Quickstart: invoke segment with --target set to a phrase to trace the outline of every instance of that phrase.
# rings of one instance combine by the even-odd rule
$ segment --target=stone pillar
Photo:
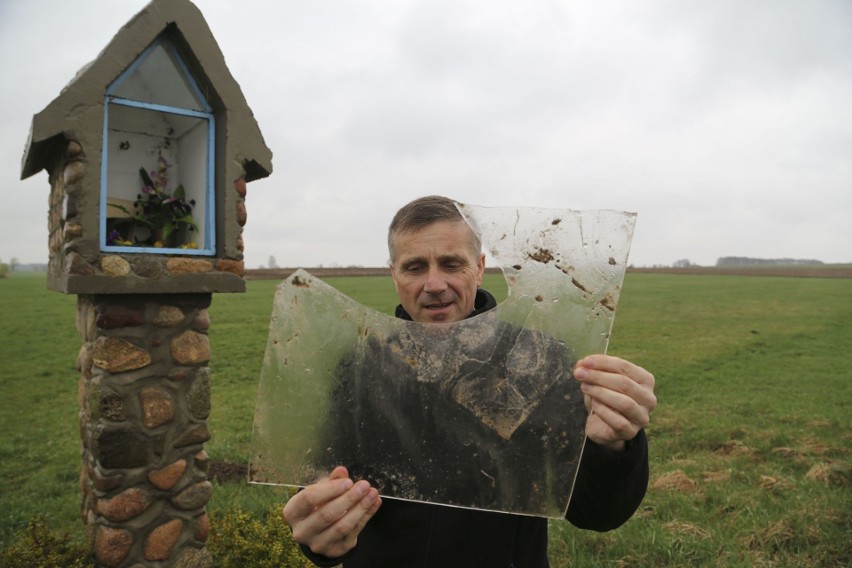
[[[80,295],[78,299],[77,324],[84,341],[77,362],[81,374],[80,385],[82,456],[81,488],[83,499],[81,511],[99,566],[113,568],[149,566],[206,567],[211,563],[204,545],[209,528],[205,508],[212,491],[207,476],[208,457],[201,445],[210,438],[207,423],[210,407],[208,315],[211,293],[191,294],[111,295]]]

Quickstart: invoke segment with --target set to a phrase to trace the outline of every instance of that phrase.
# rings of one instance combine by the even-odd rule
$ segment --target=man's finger
[[[369,488],[366,494],[345,511],[343,515],[330,525],[315,538],[311,544],[311,549],[315,551],[324,551],[323,554],[329,556],[340,556],[355,546],[358,536],[372,516],[376,513],[381,504],[381,500],[375,488]],[[354,487],[347,495],[355,493]]]
[[[625,440],[632,439],[638,431],[647,421],[641,418],[636,419],[627,416],[619,410],[613,408],[606,404],[597,401],[593,403],[593,409],[596,416],[614,435],[616,440]]]
[[[643,368],[623,359],[615,357],[603,355],[592,355],[582,359],[576,364],[575,371],[575,376],[582,380],[584,374],[595,374],[588,372],[598,371],[623,376],[640,385],[647,388],[653,389],[655,382],[654,376],[649,372]]]
[[[377,502],[380,498],[378,492],[375,488],[369,488],[366,494],[358,501],[350,506],[345,512],[329,530],[334,535],[338,538],[343,538],[353,532],[359,532],[374,513],[377,508]]]
[[[303,535],[307,538],[312,538],[316,535],[321,535],[331,528],[340,533],[339,539],[354,526],[355,521],[350,517],[345,522],[341,523],[350,512],[355,512],[355,519],[359,518],[365,509],[364,505],[361,505],[362,500],[371,495],[377,496],[377,491],[371,487],[367,481],[361,480],[353,485],[346,491],[314,508],[311,513],[303,518],[298,528],[299,536]],[[337,483],[344,480],[330,480],[329,483]]]
[[[574,375],[576,379],[583,383],[583,390],[587,395],[602,401],[616,409],[620,409],[632,415],[631,406],[634,402],[643,408],[643,412],[650,413],[656,407],[657,401],[653,392],[654,386],[654,377],[642,368],[620,359],[606,356],[594,356],[585,358],[575,367]],[[617,398],[618,394],[627,396],[630,400]],[[633,375],[624,374],[628,372]]]
[[[333,480],[334,479],[348,478],[349,476],[347,468],[343,466],[337,466],[331,473],[328,478]]]
[[[306,518],[319,508],[343,495],[353,487],[352,479],[344,478],[343,479],[325,480],[309,486],[292,497],[285,508],[287,516],[292,516],[294,521]]]
[[[628,420],[641,427],[647,426],[650,420],[650,414],[656,405],[656,397],[649,391],[640,387],[626,389],[628,392],[620,392],[611,388],[588,383],[584,383],[581,387],[583,393],[591,398],[593,403],[604,405],[613,411],[618,413]]]

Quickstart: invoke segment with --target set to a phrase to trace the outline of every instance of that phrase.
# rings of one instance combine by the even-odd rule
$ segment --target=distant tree
[[[0,278],[4,278],[8,276],[9,270],[9,266],[1,261],[0,259]]]
[[[673,267],[678,268],[687,268],[693,265],[692,264],[688,259],[681,259],[674,262]]]
[[[18,259],[13,257],[10,261],[9,264],[9,272],[13,272],[17,269],[20,264],[18,260]]]
[[[270,256],[268,262],[268,268],[273,269],[275,269],[280,268],[279,267],[276,260],[274,256]]]

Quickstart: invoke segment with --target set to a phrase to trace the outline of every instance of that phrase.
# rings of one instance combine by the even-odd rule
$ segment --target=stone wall
[[[77,324],[84,341],[77,362],[80,372],[80,426],[83,464],[81,473],[82,515],[99,565],[109,568],[147,566],[208,567],[209,559],[204,544],[209,529],[205,507],[213,489],[207,478],[208,457],[201,445],[210,438],[207,423],[210,407],[209,343],[208,338],[210,294],[147,295],[81,295],[78,299]]]

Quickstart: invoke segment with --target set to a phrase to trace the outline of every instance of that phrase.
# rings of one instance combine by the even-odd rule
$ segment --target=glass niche
[[[127,253],[154,253],[211,255],[215,253],[214,141],[215,123],[212,110],[174,46],[166,38],[159,38],[108,88],[105,99],[104,143],[102,161],[101,236],[100,248],[104,251]]]

